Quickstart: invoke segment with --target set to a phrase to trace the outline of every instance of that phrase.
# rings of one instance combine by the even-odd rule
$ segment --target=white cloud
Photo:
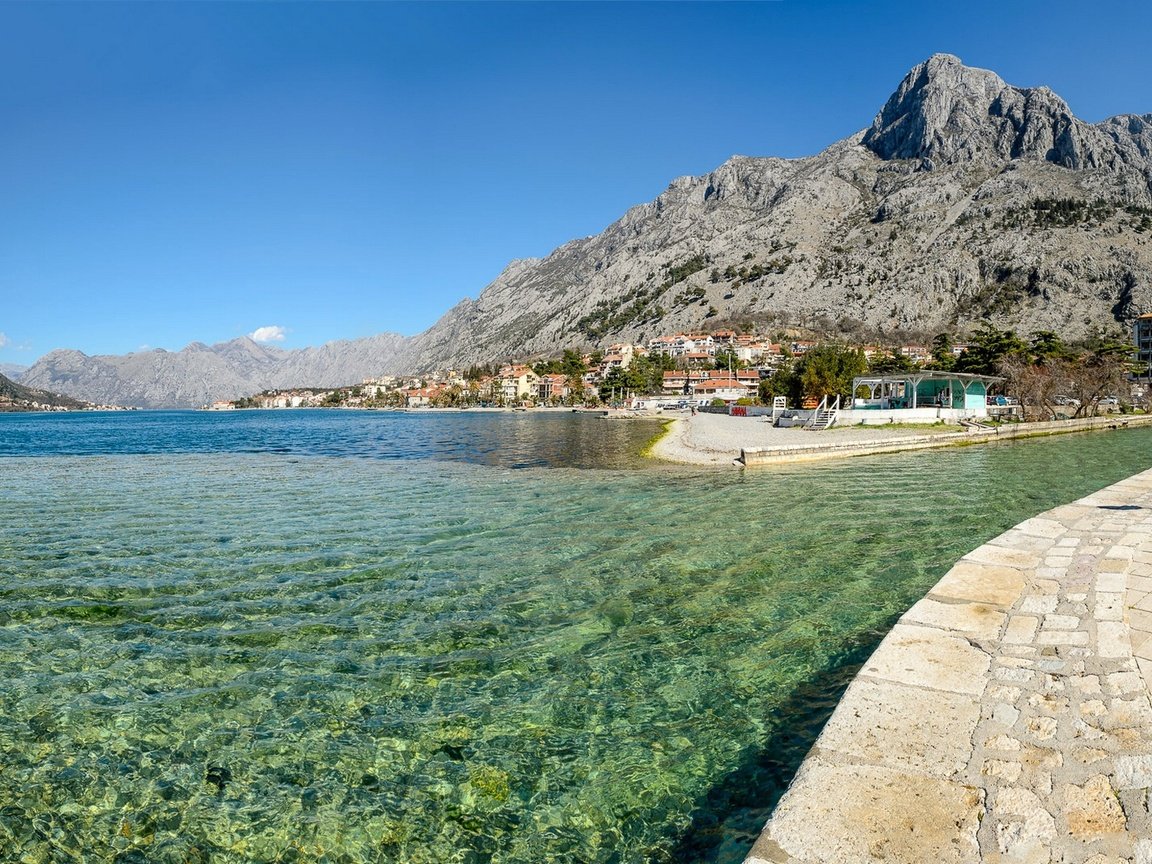
[[[250,339],[259,343],[274,342],[279,342],[285,339],[287,332],[286,328],[276,325],[258,327],[256,330],[249,334]]]
[[[4,348],[8,345],[10,340],[8,338],[3,332],[0,332],[0,348]]]

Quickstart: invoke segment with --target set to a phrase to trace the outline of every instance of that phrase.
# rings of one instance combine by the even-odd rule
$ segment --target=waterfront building
[[[501,394],[506,401],[515,401],[535,396],[537,392],[539,383],[539,377],[528,365],[514,364],[502,368],[499,373]]]
[[[987,391],[990,384],[1004,379],[996,377],[931,370],[920,370],[913,372],[874,376],[861,376],[853,379],[852,422],[908,422],[946,420],[977,419],[987,417]],[[869,412],[883,412],[882,417],[868,418]]]
[[[1133,326],[1133,339],[1136,350],[1136,362],[1141,369],[1141,377],[1152,379],[1152,313],[1148,313],[1138,316]]]
[[[720,399],[726,402],[733,402],[739,399],[749,397],[751,394],[746,386],[734,378],[718,378],[711,377],[692,385],[692,397],[699,399]]]

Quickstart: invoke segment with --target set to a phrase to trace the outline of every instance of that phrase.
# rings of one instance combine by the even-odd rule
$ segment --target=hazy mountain
[[[215,346],[192,345],[182,351],[93,358],[73,351],[53,351],[22,375],[23,382],[99,401],[151,406],[196,405],[276,386],[349,384],[370,376],[558,353],[563,347],[603,345],[734,320],[771,325],[796,323],[839,332],[961,331],[983,317],[1024,332],[1048,328],[1070,338],[1125,324],[1152,306],[1152,115],[1122,115],[1092,125],[1078,119],[1051,89],[1011,87],[992,72],[965,67],[957,58],[938,54],[909,72],[868,128],[806,159],[733,157],[707,176],[678,178],[656,200],[633,208],[597,236],[571,241],[544,258],[515,261],[475,299],[463,300],[425,333],[407,340],[391,334],[289,352],[241,339]]]
[[[194,342],[177,353],[158,350],[120,355],[89,356],[74,350],[56,350],[43,357],[22,375],[23,384],[48,388],[103,403],[148,407],[197,407],[218,399],[231,399],[275,387],[345,385],[383,374],[405,338],[395,334],[383,334],[372,337],[299,350],[286,350],[259,344],[246,337],[211,346]]]
[[[21,375],[26,371],[28,367],[23,365],[7,363],[0,363],[0,374],[12,381],[19,381]]]

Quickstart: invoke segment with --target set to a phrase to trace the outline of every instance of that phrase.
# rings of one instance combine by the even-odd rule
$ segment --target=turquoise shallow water
[[[434,447],[409,457],[325,455],[347,443],[250,453],[196,446],[196,429],[172,414],[165,437],[183,446],[149,454],[146,433],[136,453],[0,458],[0,777],[0,847],[11,860],[47,861],[616,862],[738,860],[789,766],[811,741],[835,684],[958,556],[1022,519],[1149,467],[1152,429],[888,456],[777,471],[510,469],[525,460],[494,455],[445,463]],[[52,452],[50,423],[27,452]],[[629,437],[608,461],[635,464]],[[556,427],[545,424],[522,432],[555,439]]]

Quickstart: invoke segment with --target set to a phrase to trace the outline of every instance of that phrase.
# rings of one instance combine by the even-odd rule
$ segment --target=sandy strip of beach
[[[959,427],[929,427],[865,426],[835,427],[821,432],[792,428],[776,428],[763,417],[735,417],[726,415],[703,413],[674,420],[670,429],[651,449],[651,455],[662,460],[690,464],[731,465],[743,449],[764,448],[805,448],[820,444],[871,444],[906,436],[913,437],[936,433],[955,433]]]

